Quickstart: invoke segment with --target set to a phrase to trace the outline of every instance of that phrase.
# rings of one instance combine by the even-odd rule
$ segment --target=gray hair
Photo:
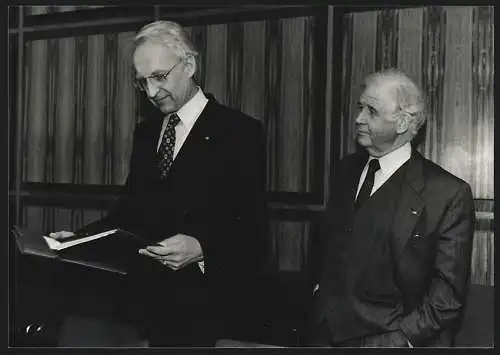
[[[169,48],[180,58],[186,58],[189,56],[197,57],[198,52],[191,41],[187,32],[182,26],[175,22],[159,20],[146,25],[140,29],[140,30],[134,38],[134,49],[136,48],[141,44],[147,41],[151,41],[165,45]]]
[[[368,85],[375,81],[384,80],[385,83],[389,83],[394,90],[397,108],[396,107],[397,112],[407,115],[414,124],[414,128],[412,132],[412,136],[416,135],[425,122],[426,118],[425,105],[425,101],[422,92],[416,83],[410,77],[400,70],[395,68],[389,68],[374,73],[368,76],[365,80],[365,84]]]

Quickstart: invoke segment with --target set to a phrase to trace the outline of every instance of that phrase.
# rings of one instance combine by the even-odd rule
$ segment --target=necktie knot
[[[167,125],[169,127],[175,127],[180,121],[180,120],[179,116],[175,113],[173,113],[169,118]]]
[[[380,170],[380,164],[378,159],[372,159],[369,163],[368,174],[373,174],[379,170]]]
[[[380,164],[378,159],[372,159],[369,163],[368,170],[365,179],[356,199],[355,208],[359,209],[362,204],[370,198],[371,192],[374,184],[374,180],[375,172],[380,169]]]

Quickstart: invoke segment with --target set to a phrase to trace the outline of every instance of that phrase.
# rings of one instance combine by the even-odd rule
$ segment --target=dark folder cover
[[[18,226],[14,226],[13,233],[19,250],[22,254],[35,256],[58,260],[62,262],[76,264],[86,267],[126,275],[133,265],[135,260],[139,257],[137,250],[149,244],[141,236],[119,229],[114,233],[99,239],[94,240],[57,251],[50,249],[40,232],[24,228]]]

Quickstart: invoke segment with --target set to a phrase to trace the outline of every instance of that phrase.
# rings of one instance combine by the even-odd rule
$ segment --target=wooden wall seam
[[[22,165],[19,163],[21,160],[21,137],[22,131],[23,109],[23,87],[19,84],[23,83],[24,57],[24,35],[23,31],[19,31],[17,37],[18,45],[17,83],[16,87],[17,91],[17,95],[16,99],[17,103],[16,132],[16,140],[15,144],[16,154],[16,162],[15,189],[16,193],[15,212],[14,220],[19,224],[21,211],[20,202],[21,178],[21,169]],[[19,16],[18,23],[19,28],[22,29],[24,23],[23,6],[20,6],[18,16]]]

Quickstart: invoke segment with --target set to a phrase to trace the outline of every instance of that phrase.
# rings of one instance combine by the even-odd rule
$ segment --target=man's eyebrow
[[[164,70],[158,69],[154,71],[148,75],[144,76],[137,76],[137,72],[136,75],[136,79],[140,79],[146,77],[150,77],[155,75],[162,74],[167,72],[167,70]]]

